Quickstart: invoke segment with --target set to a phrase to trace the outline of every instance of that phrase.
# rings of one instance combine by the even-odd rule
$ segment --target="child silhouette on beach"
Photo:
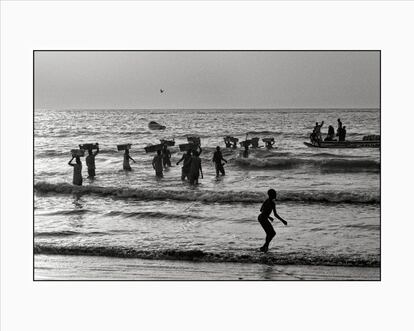
[[[259,222],[263,228],[266,234],[265,243],[259,250],[263,252],[268,252],[269,244],[276,234],[275,230],[269,221],[270,219],[273,223],[273,218],[269,216],[273,210],[273,212],[275,217],[279,219],[285,226],[288,223],[278,215],[276,211],[276,192],[273,188],[268,191],[268,199],[265,200],[260,209],[261,213],[258,217]]]

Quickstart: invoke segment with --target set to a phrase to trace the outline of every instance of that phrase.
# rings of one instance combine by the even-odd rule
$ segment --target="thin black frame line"
[[[221,49],[186,49],[182,50],[172,49],[163,50],[157,49],[147,49],[143,50],[137,49],[116,50],[110,49],[46,49],[34,49],[33,52],[381,52],[381,49],[339,49],[335,50],[317,49],[313,50],[299,49],[285,50],[269,49],[265,50],[255,49],[246,50],[236,49],[229,49],[225,50]]]
[[[34,213],[35,207],[35,188],[34,190],[35,182],[35,51],[33,51],[32,68],[33,75],[32,80],[32,100],[33,104],[32,115],[32,132],[33,136],[32,139],[33,157],[32,164],[33,168],[32,172],[33,180],[32,195],[33,193],[32,199],[33,207],[32,205],[33,214],[32,233],[33,257],[32,261],[33,267],[32,265],[33,273],[33,281],[35,281],[35,250],[34,252],[35,244],[35,211]]]
[[[382,145],[380,142],[380,176],[379,180],[380,198],[380,204],[379,208],[380,212],[380,248],[379,246],[380,252],[380,276],[379,281],[383,280],[382,279],[382,206],[381,202],[382,198]],[[381,119],[382,113],[382,80],[381,59],[382,54],[380,50],[379,53],[379,104],[380,112],[379,117],[380,123],[380,141],[381,143],[382,135],[382,117]]]
[[[35,279],[35,255],[34,251],[35,243],[34,235],[35,221],[34,209],[35,205],[35,191],[34,187],[35,181],[35,148],[34,133],[35,125],[34,121],[35,117],[35,53],[38,52],[188,52],[192,51],[197,52],[379,52],[379,85],[380,135],[381,137],[382,121],[381,115],[382,109],[382,85],[381,50],[33,50],[33,57],[32,61],[33,69],[32,109],[33,115],[32,137],[33,155],[33,171],[32,176],[33,180],[32,197],[33,203],[32,214],[33,218],[32,225],[32,248],[33,262],[32,272],[33,282],[123,282],[238,282],[296,282],[300,281],[307,282],[382,282],[382,276],[382,212],[381,204],[382,188],[381,184],[382,174],[382,148],[380,144],[380,176],[379,180],[380,192],[380,202],[379,206],[380,212],[380,251],[379,280],[364,279],[360,280],[356,279],[345,280],[331,279],[326,280],[314,279],[305,280],[297,279],[275,280],[235,280],[189,279],[173,279],[169,280],[143,279],[138,280],[134,279],[82,279]]]

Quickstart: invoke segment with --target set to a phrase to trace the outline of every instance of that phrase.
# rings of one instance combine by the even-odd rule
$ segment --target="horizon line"
[[[244,108],[235,107],[231,108],[34,108],[34,110],[47,110],[45,111],[54,110],[59,110],[63,111],[68,110],[173,110],[171,111],[178,110],[196,110],[194,111],[201,110],[381,110],[381,107],[291,107],[269,108],[271,107],[263,108]]]

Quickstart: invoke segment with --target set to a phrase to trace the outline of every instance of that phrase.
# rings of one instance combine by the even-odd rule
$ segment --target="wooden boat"
[[[154,121],[151,121],[148,125],[149,129],[156,130],[164,130],[166,127],[165,126],[158,123]]]
[[[309,147],[320,148],[380,148],[380,140],[353,140],[349,141],[322,141],[318,143],[316,142],[310,143],[312,142],[304,142],[305,145]]]

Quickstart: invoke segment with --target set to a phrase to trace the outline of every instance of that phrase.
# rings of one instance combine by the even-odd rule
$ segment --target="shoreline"
[[[351,280],[368,281],[381,281],[381,267],[316,266],[312,265],[271,265],[228,262],[224,263],[179,261],[173,260],[147,260],[135,258],[124,258],[93,256],[52,255],[36,254],[34,258],[34,281],[51,280],[66,280],[70,281],[85,280],[101,280],[110,281],[133,280],[192,281],[225,280],[264,281],[268,280],[299,281],[309,280],[316,281],[347,281]]]

